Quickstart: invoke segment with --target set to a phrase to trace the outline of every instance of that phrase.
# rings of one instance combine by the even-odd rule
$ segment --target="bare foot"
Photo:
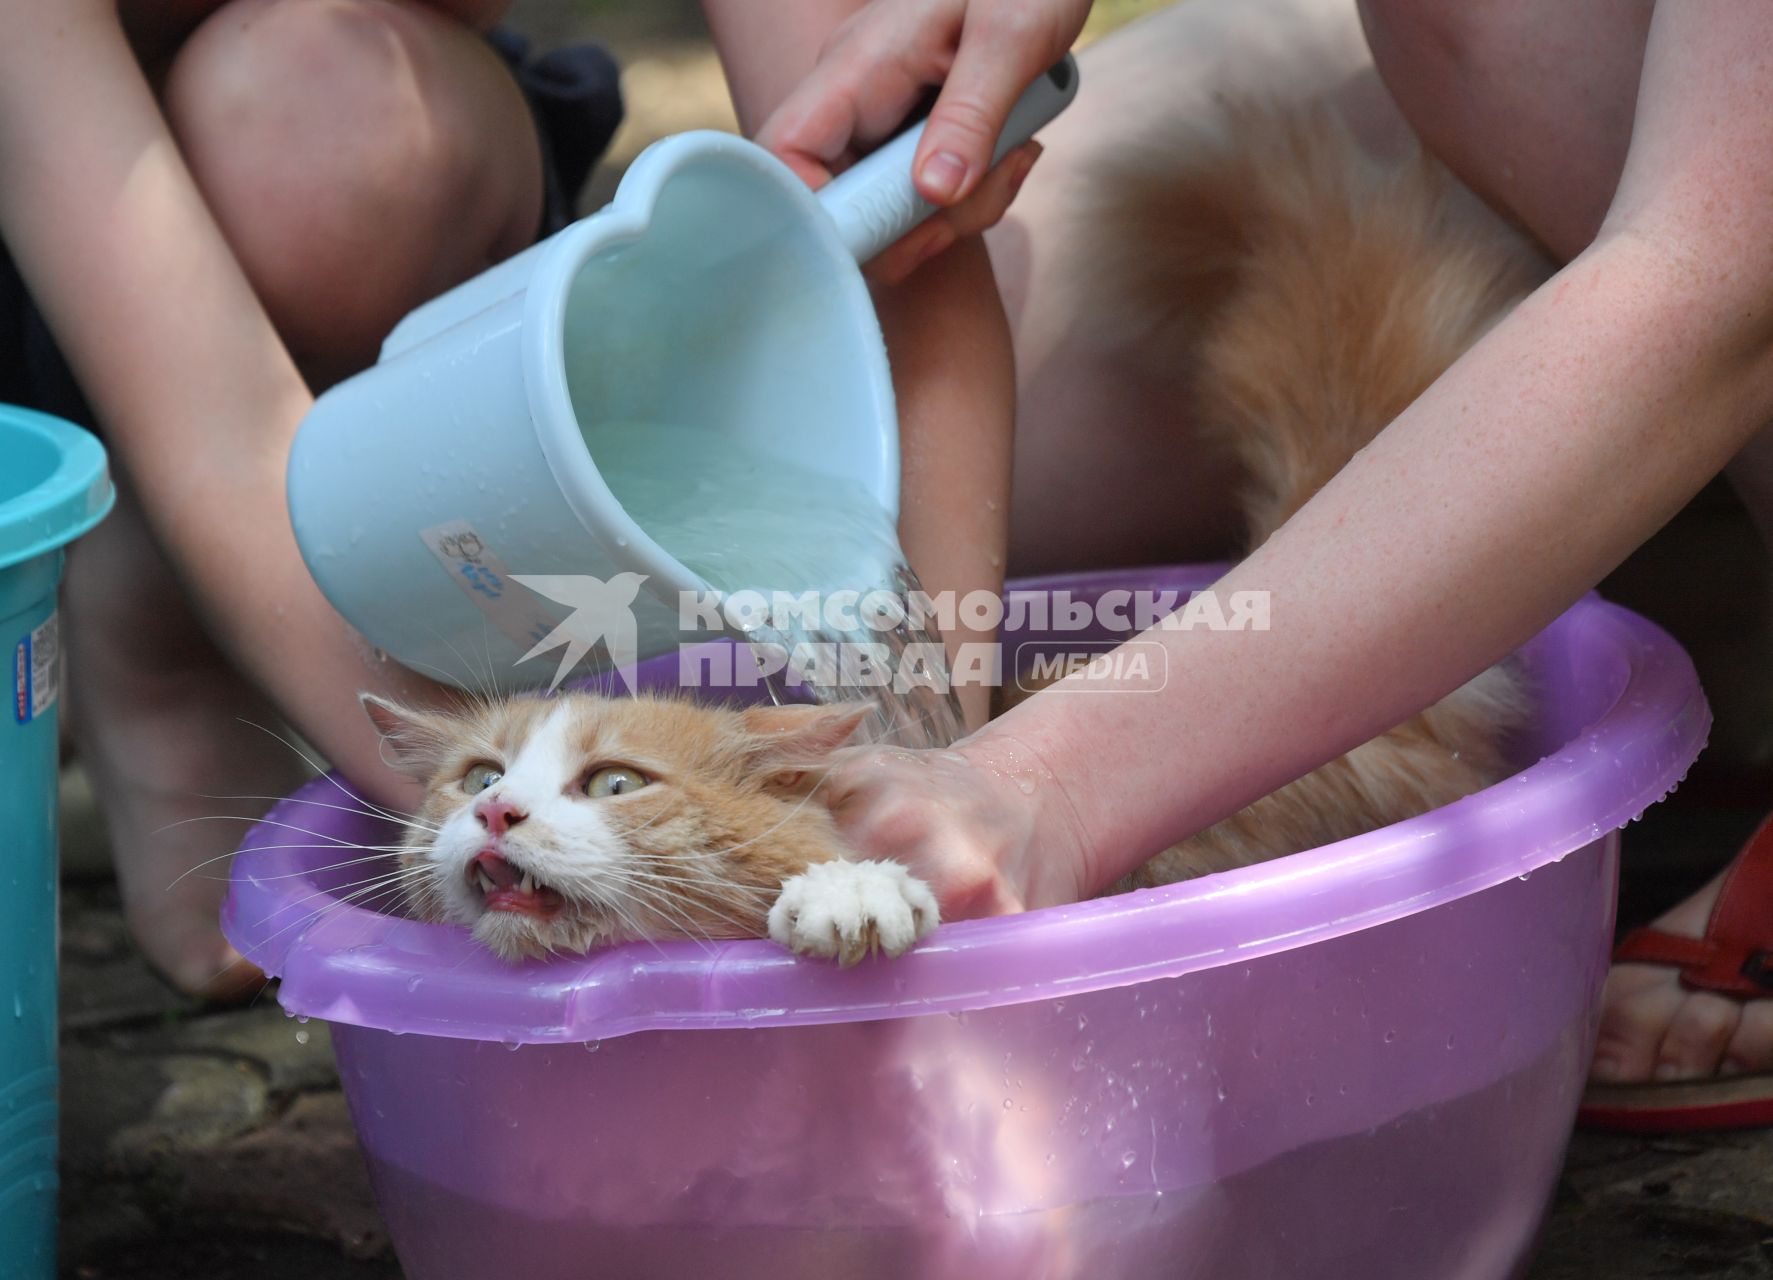
[[[1682,987],[1675,968],[1627,963],[1613,965],[1605,982],[1601,1023],[1590,1078],[1600,1084],[1686,1081],[1773,1070],[1773,998],[1744,1001]],[[1701,937],[1723,880],[1723,873],[1654,923],[1672,934]]]
[[[1608,973],[1591,1081],[1604,1085],[1681,1082],[1773,1071],[1773,996],[1743,1001],[1682,986],[1675,968],[1637,964],[1615,964]],[[1728,474],[1759,530],[1764,546],[1773,553],[1773,427],[1767,427],[1734,459]],[[1653,923],[1671,934],[1701,937],[1727,871]],[[1749,655],[1765,654],[1765,630],[1745,639]],[[1764,557],[1752,572],[1765,574],[1769,563]],[[1763,686],[1750,682],[1748,696]],[[1754,941],[1773,946],[1773,937]]]
[[[226,942],[218,925],[231,854],[244,835],[246,819],[264,814],[269,800],[208,798],[287,795],[306,771],[292,751],[264,730],[279,725],[275,711],[222,657],[191,613],[175,580],[155,552],[134,506],[121,495],[116,510],[71,553],[65,595],[70,727],[105,820],[130,933],[148,962],[178,990],[207,999],[233,999],[257,989],[264,977]]]
[[[184,993],[216,1001],[243,997],[262,985],[263,975],[235,951],[220,932],[219,919],[232,853],[245,833],[248,819],[262,815],[269,802],[208,797],[283,796],[299,782],[303,771],[288,748],[240,717],[274,727],[273,714],[234,672],[223,667],[207,673],[186,699],[109,700],[102,717],[82,715],[78,739],[108,831],[128,927],[145,958],[167,981]]]

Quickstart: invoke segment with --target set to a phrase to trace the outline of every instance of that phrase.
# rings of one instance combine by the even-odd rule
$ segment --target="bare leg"
[[[398,0],[234,0],[205,21],[177,56],[165,86],[166,111],[199,185],[273,321],[312,384],[320,388],[372,362],[383,336],[411,307],[528,245],[539,228],[542,162],[527,105],[500,59],[480,37],[428,9]]]
[[[1521,0],[1470,6],[1449,0],[1363,0],[1362,10],[1378,66],[1406,116],[1428,143],[1465,181],[1541,239],[1560,258],[1575,255],[1592,239],[1610,202],[1627,151],[1652,0],[1577,0],[1553,5]],[[1609,975],[1593,1074],[1605,1081],[1674,1080],[1773,1068],[1773,999],[1742,1003],[1680,987],[1673,970],[1620,964]],[[1734,463],[1729,473],[1773,550],[1773,430],[1764,431]],[[1676,933],[1700,935],[1720,885],[1718,879],[1656,922]]]
[[[528,243],[540,219],[540,157],[527,109],[510,78],[478,37],[430,12],[388,0],[236,0],[210,16],[175,58],[166,79],[165,106],[190,166],[242,263],[310,379],[321,385],[371,360],[382,333],[416,303]],[[213,995],[237,988],[243,971],[216,926],[227,856],[242,834],[239,822],[190,820],[264,810],[207,796],[283,794],[297,774],[293,755],[254,725],[276,727],[275,712],[213,648],[128,497],[71,555],[67,591],[72,720],[107,820],[132,931],[150,961],[182,989]]]
[[[1204,117],[1215,94],[1244,91],[1275,99],[1329,98],[1337,103],[1370,145],[1383,146],[1402,136],[1402,124],[1374,75],[1351,0],[1191,0],[1136,23],[1084,50],[1079,98],[1041,137],[1046,149],[1006,222],[986,238],[1012,321],[1020,391],[1009,569],[1024,573],[1210,558],[1228,553],[1241,527],[1230,492],[1237,479],[1229,462],[1200,447],[1183,408],[1186,388],[1182,377],[1101,336],[1110,316],[1070,251],[1083,229],[1078,205],[1106,157],[1140,143],[1154,124]]]
[[[280,726],[276,710],[229,666],[198,624],[167,564],[156,552],[135,503],[125,490],[110,517],[71,550],[64,601],[70,678],[80,692],[69,703],[70,721],[108,829],[130,930],[152,965],[183,991],[220,997],[255,984],[256,976],[227,945],[216,926],[228,869],[226,856],[245,834],[242,819],[264,813],[267,803],[225,797],[272,797],[287,793],[302,774],[293,752],[270,735]]]
[[[1701,1078],[1714,1074],[1738,1074],[1773,1069],[1773,998],[1743,1003],[1707,992],[1691,992],[1680,986],[1671,969],[1621,963],[1609,971],[1593,1074],[1596,1079],[1610,1083]],[[1756,523],[1769,555],[1773,559],[1773,429],[1763,430],[1733,463],[1728,475]],[[1658,927],[1677,934],[1702,936],[1723,879],[1723,873],[1655,921]]]

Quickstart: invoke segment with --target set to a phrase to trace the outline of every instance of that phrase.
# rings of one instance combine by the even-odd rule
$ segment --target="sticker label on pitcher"
[[[535,595],[518,587],[506,567],[478,532],[467,520],[456,520],[419,531],[421,538],[459,587],[502,635],[526,651],[550,633],[559,621],[542,606]]]
[[[14,720],[20,724],[28,723],[47,712],[56,702],[59,691],[59,613],[52,612],[46,620],[17,642],[14,649]]]

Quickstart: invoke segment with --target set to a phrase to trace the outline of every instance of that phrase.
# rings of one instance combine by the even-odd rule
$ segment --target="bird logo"
[[[565,650],[549,688],[551,693],[596,644],[602,643],[621,683],[634,693],[633,671],[638,659],[637,624],[632,606],[648,575],[622,571],[607,580],[588,575],[512,575],[512,580],[552,601],[569,607],[573,612],[519,659],[521,663],[564,644]]]

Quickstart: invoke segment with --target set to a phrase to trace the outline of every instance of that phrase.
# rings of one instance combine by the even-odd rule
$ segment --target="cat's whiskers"
[[[252,819],[234,815],[201,815],[174,823],[160,829],[164,831],[193,822],[223,820],[246,821],[256,825],[278,827],[322,842],[322,847],[356,850],[368,847],[354,841],[328,835],[267,818]],[[186,877],[216,862],[228,860],[235,856],[233,851],[203,861],[188,869],[167,886],[169,890]],[[316,846],[305,843],[286,847],[299,848],[311,848]]]
[[[265,818],[251,819],[235,815],[202,815],[169,825],[161,830],[169,830],[176,826],[199,821],[234,820],[250,822],[256,825],[280,827],[323,843],[321,847],[355,850],[378,850],[384,853],[399,853],[406,845],[367,845]],[[202,861],[187,869],[166,887],[168,891],[186,878],[215,863],[230,861],[236,854],[232,851]],[[259,849],[274,850],[315,848],[314,844],[307,842],[279,845],[259,845]]]
[[[252,877],[254,881],[273,881],[283,879],[303,879],[317,873],[344,869],[348,867],[383,861],[391,855],[398,855],[405,846],[361,846],[366,856],[314,867],[306,867],[301,870],[268,875],[255,872]],[[284,845],[257,846],[256,850],[274,850],[303,849],[312,846],[293,844]]]
[[[600,887],[603,894],[614,893],[615,899],[600,895],[591,906],[595,909],[614,916],[628,936],[629,940],[646,942],[658,951],[660,940],[637,919],[629,908],[636,907],[642,910],[647,909],[620,885],[606,884]]]
[[[686,877],[675,870],[653,870],[629,867],[621,873],[636,880],[681,888],[693,888],[728,897],[742,897],[754,903],[767,894],[760,888],[737,881],[729,876],[710,876],[704,873]]]
[[[451,673],[428,663],[409,664],[427,669],[440,677],[443,683],[457,687],[459,692],[470,695],[471,701],[484,708],[491,708],[501,696],[493,667],[490,638],[484,615],[481,619],[483,634],[484,672],[460,650],[441,628],[432,626],[433,633],[462,665],[471,683],[468,687],[461,686]]]
[[[416,816],[391,816],[384,810],[366,808],[361,805],[341,805],[299,796],[282,797],[259,795],[215,795],[199,793],[198,798],[222,801],[263,801],[281,805],[305,805],[375,819],[408,829],[434,833],[439,829],[419,820]],[[217,817],[227,817],[235,815],[211,815]]]
[[[653,917],[671,917],[682,922],[685,927],[693,927],[693,921],[675,901],[656,902],[643,883],[632,874],[629,868],[599,879],[596,889],[597,894],[620,894],[623,902],[628,902]]]
[[[718,915],[720,902],[737,900],[737,905],[765,912],[770,897],[766,891],[735,881],[729,876],[683,875],[633,868],[624,873],[631,884],[650,893],[673,892],[695,899],[696,903]]]
[[[401,883],[377,881],[365,885],[339,897],[313,912],[305,923],[311,927],[320,923],[328,917],[348,909],[368,909],[380,912],[406,892],[407,885]],[[385,896],[389,901],[377,901]]]
[[[355,793],[318,761],[295,745],[288,737],[254,721],[241,717],[240,722],[273,738],[306,764],[315,775],[325,779],[327,783],[348,799],[367,808],[377,817],[393,822],[404,824],[409,820],[399,813]]]
[[[613,892],[620,895],[623,901],[669,926],[672,932],[699,942],[715,941],[686,909],[686,905],[699,908],[738,927],[744,927],[702,900],[701,893],[684,892],[684,886],[669,883],[655,884],[648,881],[660,879],[637,867],[628,866],[619,868],[602,878],[597,887],[598,893]],[[637,921],[631,921],[630,926],[636,937],[652,940],[656,930],[648,931]],[[711,882],[694,888],[710,890],[721,887]],[[675,898],[669,890],[676,890]]]
[[[423,866],[403,868],[364,880],[348,882],[344,885],[319,889],[304,895],[293,902],[282,904],[260,921],[261,925],[315,898],[329,899],[321,907],[303,914],[262,941],[259,945],[264,947],[291,930],[316,923],[329,914],[352,905],[365,895],[388,889],[404,890],[416,875],[430,869]],[[349,889],[353,891],[340,895],[338,889]]]
[[[723,897],[739,897],[755,904],[766,897],[766,891],[735,881],[730,876],[686,875],[632,868],[624,873],[639,882],[684,890],[703,891]]]
[[[336,870],[356,865],[382,861],[397,853],[397,849],[390,848],[372,852],[364,857],[291,872],[272,874],[253,873],[252,878],[254,882],[266,882],[287,879],[304,879],[316,872]],[[306,845],[275,845],[271,846],[258,846],[258,850],[281,850],[310,848]],[[197,877],[228,884],[231,876],[199,876]],[[196,875],[201,868],[192,868],[181,874],[179,880]],[[176,881],[166,887],[170,890],[175,885]],[[213,858],[210,862],[221,860]]]
[[[669,895],[674,889],[679,897],[690,900],[705,913],[731,925],[745,935],[756,933],[756,925],[734,918],[704,898],[694,890],[719,888],[723,890],[739,887],[727,885],[699,885],[662,876],[649,877],[652,883],[638,878],[630,879],[625,887],[643,903],[657,907],[669,907],[674,916],[685,921],[686,926],[693,927],[693,920]],[[712,941],[711,935],[702,930],[702,938]]]
[[[365,887],[373,888],[381,885],[402,884],[412,881],[426,868],[415,866],[398,868],[356,880],[347,881],[342,884],[316,889],[290,903],[284,904],[269,916],[266,920],[316,898],[327,898],[335,901],[307,914],[309,919],[330,909],[336,903],[347,902]]]
[[[364,886],[341,897],[334,897],[335,890],[321,890],[305,895],[294,903],[283,904],[260,921],[261,925],[302,903],[317,897],[323,897],[331,900],[315,910],[303,913],[296,919],[263,939],[257,944],[261,950],[292,930],[311,926],[318,923],[329,914],[354,904],[354,900],[392,888],[396,890],[404,886],[387,884],[391,877],[377,877],[363,882],[352,882]],[[234,966],[233,962],[217,971],[215,977],[219,978]]]

